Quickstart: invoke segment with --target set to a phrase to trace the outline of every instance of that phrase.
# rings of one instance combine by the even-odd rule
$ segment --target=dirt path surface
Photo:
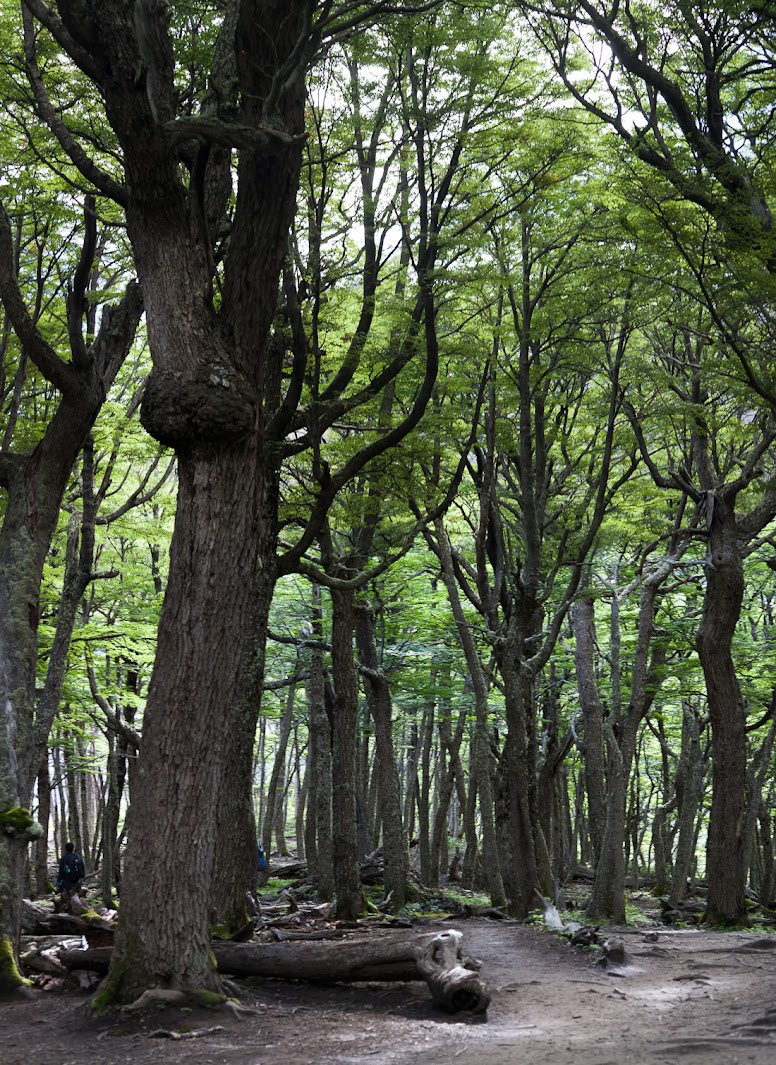
[[[321,987],[268,981],[246,992],[242,1001],[257,1011],[240,1019],[226,1012],[162,1007],[140,1021],[123,1017],[93,1018],[85,997],[72,992],[34,992],[31,1000],[0,1004],[0,1064],[104,1065],[265,1065],[319,1065],[361,1063],[372,1065],[523,1065],[655,1065],[686,1063],[773,1065],[776,1061],[776,1015],[764,1016],[776,1003],[776,938],[749,933],[715,933],[695,931],[620,932],[627,952],[624,966],[609,971],[596,964],[601,950],[575,950],[562,938],[538,928],[505,922],[461,921],[465,954],[479,958],[493,998],[486,1018],[449,1017],[432,1010],[426,984]],[[184,1033],[206,1029],[209,1033],[180,1039],[153,1033]]]

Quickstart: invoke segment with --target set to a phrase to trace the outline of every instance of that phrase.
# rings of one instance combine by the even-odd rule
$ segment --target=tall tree
[[[771,371],[776,246],[771,189],[773,104],[776,82],[773,40],[776,17],[768,5],[751,6],[709,2],[668,5],[631,2],[611,5],[585,0],[577,5],[527,4],[537,16],[533,24],[570,93],[593,114],[613,128],[639,164],[636,180],[651,170],[649,200],[657,204],[660,223],[694,275],[697,298],[704,303],[723,351],[739,363],[729,371],[747,382],[755,407],[759,396],[773,408],[776,400]],[[773,424],[764,427],[748,454],[739,456],[735,474],[715,445],[709,428],[711,396],[699,357],[689,354],[703,339],[685,335],[685,347],[696,368],[684,392],[687,401],[698,404],[692,458],[693,483],[661,475],[664,486],[685,489],[707,515],[708,559],[704,617],[697,636],[697,648],[706,676],[713,735],[714,788],[709,836],[710,887],[707,917],[714,922],[737,923],[745,919],[745,849],[743,827],[746,746],[745,711],[731,650],[744,592],[743,554],[773,516],[774,494],[769,491],[743,518],[737,511],[740,495],[762,475],[762,459],[773,440]],[[702,238],[687,239],[688,220]],[[691,209],[680,219],[674,200]],[[571,73],[584,55],[585,74]]]
[[[143,307],[139,287],[131,282],[120,303],[103,306],[97,327],[98,289],[92,289],[96,277],[97,225],[94,201],[89,197],[85,209],[85,233],[80,258],[73,271],[64,314],[67,329],[53,333],[41,320],[41,309],[58,296],[39,287],[31,311],[22,291],[24,258],[15,246],[11,221],[4,207],[0,206],[0,297],[19,346],[4,338],[6,358],[16,357],[0,464],[0,486],[6,495],[0,541],[0,704],[3,708],[0,747],[0,818],[11,818],[0,838],[0,938],[3,956],[10,957],[18,938],[23,865],[32,821],[29,813],[35,776],[45,751],[52,719],[44,701],[36,708],[36,687],[40,590],[45,559],[57,526],[61,503],[74,464],[133,340]],[[38,375],[55,396],[48,423],[36,439],[26,439],[25,417],[20,408],[28,380]],[[17,216],[16,234],[21,237],[28,223],[21,209]],[[40,260],[46,256],[48,242],[38,234]],[[0,978],[18,979],[12,972]],[[69,346],[69,359],[62,357]]]
[[[230,918],[255,870],[255,836],[248,790],[252,744],[261,689],[267,613],[274,581],[280,444],[292,426],[306,375],[306,350],[298,346],[288,379],[284,377],[286,348],[271,331],[278,300],[278,282],[294,211],[304,140],[306,70],[319,49],[394,5],[240,0],[216,5],[201,22],[156,0],[102,0],[87,6],[63,0],[51,8],[39,0],[23,0],[25,64],[37,111],[75,171],[101,194],[122,206],[144,294],[153,368],[143,397],[142,422],[152,436],[176,450],[180,488],[170,568],[145,716],[142,758],[132,813],[122,901],[122,929],[107,997],[129,998],[151,985],[218,990],[208,945],[211,898]],[[55,72],[76,65],[86,101],[99,114],[105,138],[94,152],[90,129],[62,117]],[[352,461],[320,491],[314,517],[319,522],[335,493],[360,467]],[[333,379],[328,398],[337,399],[352,380],[357,361]],[[377,388],[405,367],[407,359],[385,368]],[[405,431],[418,419],[425,403],[421,394]],[[390,445],[377,440],[360,461]],[[232,154],[236,155],[236,187],[231,174]],[[53,56],[44,68],[41,49]]]

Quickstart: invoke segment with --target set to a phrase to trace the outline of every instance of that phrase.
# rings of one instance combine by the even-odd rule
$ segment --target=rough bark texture
[[[496,773],[496,824],[505,888],[509,901],[509,913],[519,918],[525,918],[533,907],[535,890],[542,882],[537,844],[539,830],[535,770],[537,759],[534,702],[534,675],[523,659],[521,652],[514,654],[516,639],[521,646],[523,640],[515,633],[516,619],[514,613],[508,625],[512,635],[507,637],[498,657],[504,689],[507,730]],[[550,889],[550,884],[543,884],[545,893]]]
[[[228,139],[228,110],[239,104],[241,125],[256,132],[239,154],[237,199],[218,303],[213,300],[213,240],[203,216],[218,221],[213,181],[205,198],[193,166],[189,185],[182,181],[186,136],[175,137],[174,53],[165,6],[100,0],[92,5],[59,5],[66,28],[79,48],[85,49],[122,151],[128,229],[144,292],[153,368],[144,397],[141,420],[151,434],[177,451],[180,485],[169,577],[160,623],[157,659],[149,687],[122,896],[122,925],[108,997],[135,998],[145,987],[216,988],[219,983],[210,959],[208,925],[217,914],[232,920],[255,870],[255,832],[248,803],[251,753],[263,669],[263,639],[271,592],[276,533],[276,458],[267,429],[279,406],[280,352],[267,344],[299,172],[304,102],[303,53],[297,65],[283,66],[307,33],[310,5],[250,0],[228,5],[216,59],[220,64],[216,123]],[[208,151],[194,139],[194,152]]]
[[[681,753],[675,776],[675,784],[677,804],[677,838],[670,895],[670,900],[674,905],[680,902],[687,896],[687,879],[691,876],[695,857],[696,835],[696,821],[703,793],[705,762],[701,746],[699,716],[688,699],[683,704],[683,721]]]
[[[705,678],[712,735],[712,801],[708,833],[707,856],[709,888],[706,919],[713,924],[734,925],[748,923],[745,895],[746,881],[746,853],[744,828],[746,815],[746,712],[732,656],[732,642],[743,599],[744,579],[734,508],[735,499],[717,495],[710,530],[706,590],[703,619],[695,641]]]

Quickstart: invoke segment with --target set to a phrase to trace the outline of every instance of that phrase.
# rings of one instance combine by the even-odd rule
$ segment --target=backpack
[[[84,874],[83,864],[79,856],[74,853],[67,853],[63,860],[63,878],[69,880],[75,881],[81,879]]]

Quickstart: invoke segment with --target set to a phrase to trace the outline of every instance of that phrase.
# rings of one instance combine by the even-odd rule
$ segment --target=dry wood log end
[[[449,930],[437,934],[425,943],[420,943],[415,947],[418,969],[430,987],[433,1004],[449,1013],[466,1012],[480,1014],[486,1012],[490,1001],[489,990],[477,971],[480,962],[463,958],[461,946],[463,937],[458,930]]]

